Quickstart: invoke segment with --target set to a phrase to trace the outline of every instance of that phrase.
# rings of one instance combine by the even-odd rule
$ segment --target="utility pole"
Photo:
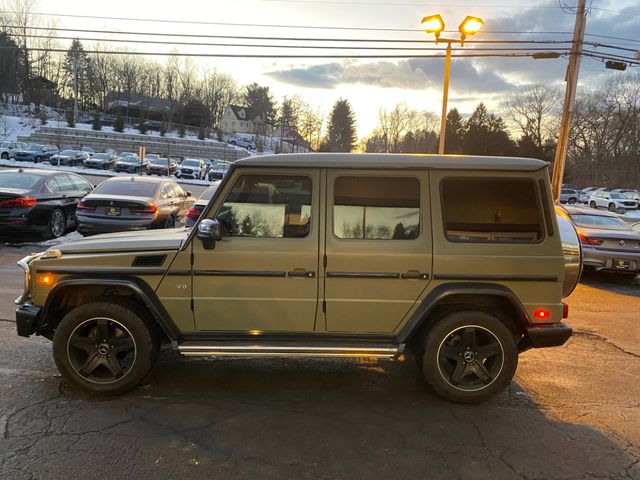
[[[443,97],[442,106],[441,123],[439,143],[439,148],[438,152],[440,155],[444,154],[445,146],[446,123],[447,111],[448,95],[450,75],[451,56],[452,50],[451,45],[452,41],[448,41],[446,52],[443,87]]]
[[[565,166],[571,122],[574,107],[579,70],[586,24],[586,0],[578,0],[572,47],[568,66],[565,79],[567,85],[566,86],[562,117],[553,169],[552,186],[552,193],[554,201],[559,201]]]

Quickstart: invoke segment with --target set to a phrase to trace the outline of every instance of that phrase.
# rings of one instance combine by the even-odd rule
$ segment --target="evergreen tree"
[[[98,131],[102,129],[102,125],[100,121],[101,117],[100,113],[97,112],[93,114],[92,129]]]
[[[183,124],[179,124],[181,125],[178,128],[178,134],[180,138],[184,138],[186,134],[186,129],[184,125]]]
[[[77,87],[78,102],[81,109],[89,108],[88,102],[91,91],[90,79],[92,67],[91,60],[80,42],[77,38],[72,41],[71,45],[66,54],[63,67],[66,86],[73,95],[74,93],[74,85],[78,86]]]
[[[464,133],[464,123],[460,114],[456,108],[450,110],[447,116],[445,130],[445,153],[452,154],[461,154],[463,149],[462,140]]]
[[[328,133],[326,141],[326,148],[332,152],[351,152],[355,146],[357,138],[355,118],[348,100],[344,99],[339,99],[334,105],[330,115],[328,127]]]
[[[118,111],[113,127],[113,130],[120,133],[124,132],[124,120],[121,113]]]
[[[275,103],[268,87],[261,86],[256,83],[247,86],[244,98],[245,106],[253,110],[256,114],[260,116],[265,123],[272,125],[275,119],[276,113]]]
[[[200,140],[204,140],[206,137],[205,129],[203,125],[201,125],[198,130],[197,137]]]
[[[148,126],[144,117],[144,115],[141,119],[140,117],[140,121],[137,128],[138,128],[139,132],[144,135],[146,134],[148,130]]]
[[[75,128],[76,124],[75,122],[75,118],[73,110],[67,110],[66,113],[66,119],[68,127],[73,128]]]
[[[481,102],[476,108],[471,116],[467,121],[462,143],[463,143],[463,153],[467,154],[488,155],[511,155],[515,153],[515,143],[510,139],[503,120],[493,114],[489,114],[485,105]]]

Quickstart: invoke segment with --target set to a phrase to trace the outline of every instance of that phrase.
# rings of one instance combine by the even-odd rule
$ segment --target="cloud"
[[[416,90],[423,90],[427,88],[441,88],[444,63],[443,59],[421,59],[402,60],[396,63],[388,61],[362,63],[351,60],[340,63],[336,62],[332,63],[276,70],[265,74],[280,82],[302,87],[331,89],[346,85],[360,84],[385,88],[394,88]],[[489,93],[508,90],[514,88],[507,80],[492,72],[478,68],[468,59],[455,59],[451,74],[452,90],[467,93]]]

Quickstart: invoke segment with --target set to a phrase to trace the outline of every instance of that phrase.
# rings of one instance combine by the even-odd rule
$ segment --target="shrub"
[[[101,115],[97,112],[93,114],[92,129],[98,131],[102,129],[101,119]]]
[[[74,113],[72,110],[70,110],[66,112],[66,117],[67,125],[72,128],[73,128],[76,126]]]
[[[121,114],[119,113],[118,113],[115,121],[113,126],[113,130],[120,133],[124,132],[124,120]]]

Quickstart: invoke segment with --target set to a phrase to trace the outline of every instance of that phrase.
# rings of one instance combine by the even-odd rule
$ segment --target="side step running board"
[[[184,356],[215,356],[238,357],[343,357],[358,358],[365,357],[372,358],[395,359],[402,355],[404,344],[344,344],[338,345],[306,344],[302,343],[294,344],[288,344],[276,343],[266,344],[223,342],[207,344],[190,342],[177,345],[177,350]]]

